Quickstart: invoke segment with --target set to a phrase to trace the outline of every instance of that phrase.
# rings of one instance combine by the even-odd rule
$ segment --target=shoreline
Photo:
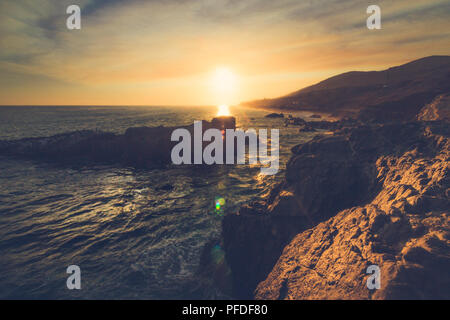
[[[240,107],[256,110],[262,111],[266,111],[269,113],[283,113],[285,116],[290,114],[295,117],[300,117],[306,114],[308,118],[313,121],[317,120],[330,121],[329,122],[342,120],[345,117],[333,115],[330,113],[311,110],[284,109],[271,107],[257,107],[242,105],[236,106],[237,107],[242,106]],[[319,115],[322,117],[319,119],[311,118],[312,115]]]
[[[415,298],[411,290],[398,287],[397,283],[404,275],[404,269],[394,270],[392,261],[406,268],[412,268],[407,252],[428,251],[415,259],[425,270],[428,281],[439,281],[432,276],[439,266],[427,264],[428,254],[435,259],[445,259],[440,249],[424,249],[419,243],[415,246],[404,243],[416,239],[425,241],[437,231],[450,236],[449,224],[445,211],[450,205],[445,189],[448,184],[448,157],[450,153],[450,134],[447,121],[416,121],[407,123],[365,124],[335,130],[333,136],[318,136],[311,141],[294,147],[283,182],[272,190],[266,198],[242,206],[237,213],[225,216],[222,222],[222,236],[226,259],[233,275],[234,295],[241,299],[328,299],[332,298],[361,299],[408,299]],[[356,263],[352,254],[344,267],[334,270],[333,265],[343,263],[332,260],[348,251],[369,255],[379,264],[385,274],[393,274],[385,279],[380,291],[372,292],[364,287],[364,257]],[[346,228],[336,227],[349,219],[354,222],[355,230],[366,230],[355,239],[362,239],[360,244],[349,245],[352,236]],[[331,283],[322,284],[321,280],[316,278],[318,273],[336,274],[337,270],[352,270],[349,275],[338,277]],[[424,292],[426,298],[449,299],[447,295],[429,291],[419,283],[411,283],[414,291]],[[437,210],[435,220],[447,221],[442,225],[430,229],[425,219],[427,210]],[[333,252],[324,266],[318,266],[316,262],[326,251],[316,251],[321,247],[330,247]],[[380,243],[372,239],[377,233],[382,220],[390,235],[380,234]],[[418,192],[413,201],[408,194],[403,194],[403,188],[412,188]],[[290,284],[286,277],[294,269],[296,273],[297,282]],[[316,289],[310,292],[301,288],[304,281]],[[427,161],[423,171],[413,171],[422,161]],[[345,284],[349,280],[357,290],[353,291],[346,290]],[[335,242],[335,233],[348,242]],[[294,289],[284,291],[286,280]],[[303,250],[306,257],[297,256],[296,250]],[[425,146],[417,151],[413,150],[417,144]],[[403,176],[408,178],[400,183],[396,179]],[[450,244],[441,243],[446,249],[450,251]],[[305,270],[302,266],[309,264],[310,268]],[[298,264],[292,264],[293,259],[299,260]],[[441,168],[438,175],[435,168]],[[371,221],[367,226],[366,219]]]

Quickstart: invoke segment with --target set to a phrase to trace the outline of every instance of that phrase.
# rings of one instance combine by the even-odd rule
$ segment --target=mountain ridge
[[[312,85],[278,98],[244,102],[243,105],[259,108],[271,108],[281,110],[310,111],[329,113],[336,116],[346,116],[373,121],[400,120],[398,119],[411,120],[425,104],[430,103],[436,96],[450,91],[450,56],[439,56],[427,56],[404,64],[379,71],[351,71],[334,76]]]

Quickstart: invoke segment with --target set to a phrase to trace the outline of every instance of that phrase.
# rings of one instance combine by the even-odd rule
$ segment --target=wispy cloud
[[[125,101],[137,102],[129,97],[145,97],[143,103],[206,103],[211,100],[204,85],[209,71],[218,65],[225,64],[235,69],[242,77],[242,89],[235,99],[246,99],[283,94],[329,75],[348,70],[380,68],[423,56],[450,53],[450,2],[441,0],[395,1],[377,0],[382,10],[382,30],[370,31],[365,28],[366,8],[373,1],[347,0],[321,0],[309,1],[287,0],[78,0],[3,0],[0,4],[0,73],[11,75],[7,91],[5,82],[0,83],[0,103],[19,101],[18,92],[32,93],[37,100],[42,98],[34,93],[45,83],[45,91],[59,83],[57,94],[59,100],[74,99],[75,87],[77,96],[84,95],[83,101],[92,99],[93,103],[110,104],[113,89]],[[66,30],[66,6],[77,3],[82,8],[82,29],[73,31]],[[177,92],[176,96],[169,90],[171,83]]]

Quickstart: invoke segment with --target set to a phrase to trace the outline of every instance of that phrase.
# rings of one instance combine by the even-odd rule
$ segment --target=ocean
[[[261,176],[259,166],[239,165],[214,166],[209,170],[196,171],[188,167],[170,166],[164,169],[145,170],[108,165],[65,165],[0,157],[0,298],[59,299],[215,299],[231,298],[207,281],[198,281],[197,271],[202,250],[207,242],[220,236],[223,215],[237,211],[240,205],[265,195],[273,185],[282,180],[292,146],[310,140],[315,133],[299,133],[297,127],[284,127],[283,119],[269,119],[264,117],[268,111],[239,108],[231,109],[239,128],[280,128],[280,172],[274,176]],[[190,125],[196,120],[210,120],[218,112],[216,107],[71,107],[65,106],[7,107],[0,107],[0,140],[47,136],[65,132],[88,129],[122,133],[129,127]],[[81,267],[82,290],[68,290],[66,286],[67,275],[66,270],[69,265],[77,265]],[[225,201],[220,215],[214,210],[217,197]]]

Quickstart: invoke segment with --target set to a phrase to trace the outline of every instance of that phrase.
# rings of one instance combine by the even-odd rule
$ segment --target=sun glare
[[[237,98],[236,96],[238,84],[238,79],[236,75],[230,68],[226,67],[218,67],[212,72],[210,80],[211,92],[211,96],[214,100],[214,104],[219,106],[219,114],[229,115],[229,111],[227,106],[232,104],[236,102]]]
[[[218,111],[217,116],[230,116],[231,114],[229,108],[229,106],[227,105],[221,105],[218,107]]]
[[[233,72],[229,69],[224,67],[219,67],[221,68],[217,68],[214,74],[213,79],[213,85],[217,92],[224,93],[231,93],[235,88],[236,82],[236,78]]]

